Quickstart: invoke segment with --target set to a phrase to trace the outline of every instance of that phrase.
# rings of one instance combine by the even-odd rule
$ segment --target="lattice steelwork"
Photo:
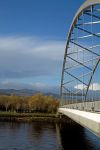
[[[81,109],[84,109],[84,104],[85,106],[86,102],[90,101],[92,102],[97,101],[96,93],[97,87],[100,83],[100,70],[99,70],[98,75],[95,75],[97,70],[99,69],[100,64],[100,0],[94,0],[96,1],[91,0],[87,0],[80,8],[76,14],[71,26],[69,33],[65,51],[63,66],[62,72],[61,87],[61,106],[64,106],[70,104],[76,104],[81,102],[83,106],[82,105]],[[94,102],[91,107],[95,108],[94,107]]]

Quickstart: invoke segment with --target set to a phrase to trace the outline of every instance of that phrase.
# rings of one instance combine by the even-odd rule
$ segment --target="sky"
[[[74,0],[8,0],[0,0],[0,88],[5,89],[9,88],[18,89],[27,89],[46,90],[55,92],[59,90],[61,79],[61,74],[64,54],[66,43],[68,31],[72,20],[77,10],[85,0],[72,1]]]

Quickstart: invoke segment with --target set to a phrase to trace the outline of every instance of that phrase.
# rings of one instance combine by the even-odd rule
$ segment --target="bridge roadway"
[[[74,109],[70,108],[69,107],[68,109],[69,105],[64,105],[64,106],[59,108],[58,111],[59,114],[62,114],[70,118],[79,124],[88,129],[98,136],[100,137],[100,112],[95,110],[96,111],[92,111],[91,109],[91,112],[87,111]]]

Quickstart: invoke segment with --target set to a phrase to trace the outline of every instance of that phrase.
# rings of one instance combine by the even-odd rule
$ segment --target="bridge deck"
[[[99,136],[100,136],[100,113],[95,113],[82,111],[73,109],[64,108],[60,108],[59,107],[58,112],[67,116],[84,127],[88,128],[90,130],[95,134]]]

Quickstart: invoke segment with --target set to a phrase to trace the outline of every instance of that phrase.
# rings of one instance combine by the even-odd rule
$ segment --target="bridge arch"
[[[87,96],[90,86],[92,86],[92,91],[93,89],[93,83],[92,83],[94,72],[95,74],[96,69],[100,63],[100,49],[99,51],[100,45],[100,0],[86,0],[76,13],[69,30],[66,46],[65,51],[63,64],[61,82],[61,95],[62,101],[61,105],[64,105],[69,103],[73,103],[73,101],[77,103],[77,100],[81,98],[78,97],[82,97],[82,101],[87,101]],[[67,101],[66,103],[66,99],[70,99]],[[75,96],[76,100],[74,98]],[[79,66],[79,71],[78,69]]]

